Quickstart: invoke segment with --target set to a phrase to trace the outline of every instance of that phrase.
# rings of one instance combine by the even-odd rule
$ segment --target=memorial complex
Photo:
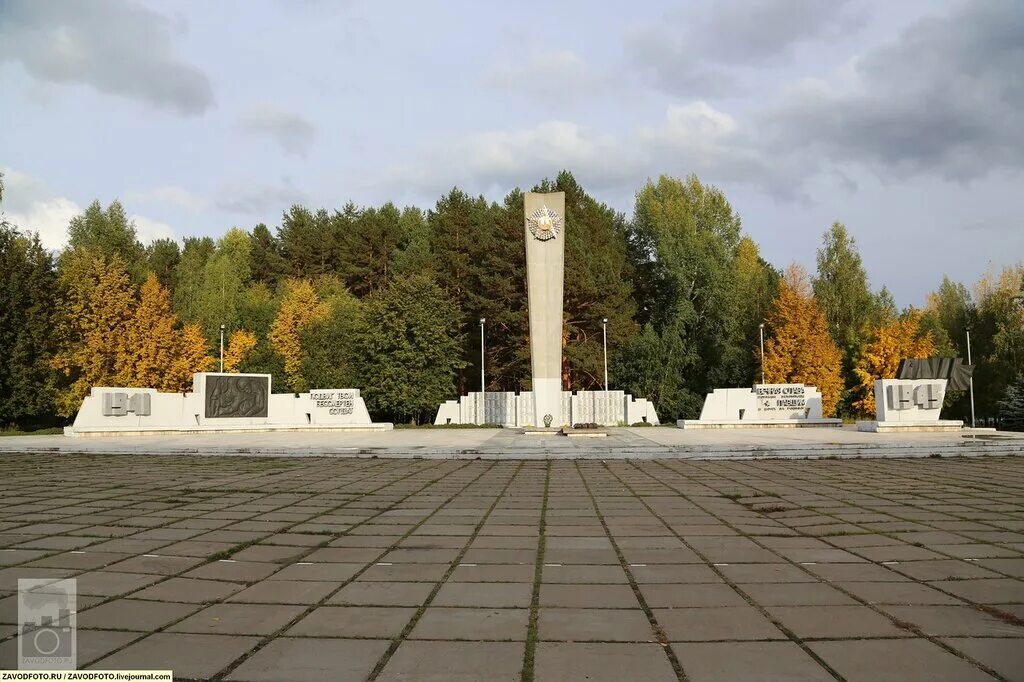
[[[562,384],[562,348],[565,230],[565,192],[540,193],[528,192],[524,196],[525,233],[532,390],[519,392],[473,392],[457,400],[445,401],[438,410],[434,425],[459,424],[497,424],[508,427],[546,428],[585,423],[607,426],[626,426],[636,423],[659,424],[655,407],[645,399],[636,399],[620,390],[564,392]]]

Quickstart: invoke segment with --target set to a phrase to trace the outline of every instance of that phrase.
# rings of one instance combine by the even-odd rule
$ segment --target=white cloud
[[[184,114],[201,114],[214,104],[212,87],[205,73],[180,59],[172,46],[174,27],[168,18],[150,9],[122,0],[90,0],[86,2],[71,0],[9,0],[0,6],[0,61],[19,62],[29,75],[42,81],[64,84],[84,84],[102,93],[127,97]]]
[[[53,250],[60,250],[66,246],[68,225],[72,218],[83,213],[85,209],[75,201],[55,194],[37,178],[10,168],[3,168],[4,190],[2,208],[7,219],[21,230],[37,232],[44,247]],[[173,228],[167,224],[135,213],[129,217],[135,223],[138,239],[144,244],[156,238],[176,238]]]
[[[600,73],[592,68],[574,51],[567,49],[546,51],[533,50],[525,60],[520,56],[513,60],[494,66],[485,78],[486,84],[501,90],[527,94],[535,104],[556,103],[603,94],[609,90],[612,79],[610,74]]]
[[[393,171],[391,181],[398,185],[412,184],[425,193],[437,193],[454,183],[474,191],[487,191],[494,187],[506,192],[511,187],[529,185],[545,177],[554,177],[561,169],[570,169],[594,189],[621,188],[641,178],[666,173],[682,175],[694,172],[706,181],[744,183],[790,199],[799,196],[799,172],[792,164],[775,160],[770,163],[761,146],[756,143],[740,121],[704,101],[667,107],[663,121],[617,136],[567,121],[547,121],[529,128],[468,134],[445,147],[425,150],[415,162]]]
[[[129,215],[129,220],[134,223],[138,240],[145,245],[156,239],[166,238],[176,240],[177,236],[171,226],[163,222],[145,217],[137,214]]]
[[[269,137],[281,146],[285,153],[305,156],[316,134],[315,126],[305,118],[293,112],[287,111],[271,103],[263,103],[253,107],[240,118],[239,127],[244,131],[252,134]]]
[[[194,213],[198,212],[207,208],[209,204],[207,200],[182,187],[174,185],[164,185],[142,190],[130,191],[125,194],[125,201],[131,203],[156,204],[178,208]]]

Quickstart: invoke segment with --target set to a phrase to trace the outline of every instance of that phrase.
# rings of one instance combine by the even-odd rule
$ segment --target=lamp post
[[[481,393],[485,393],[485,370],[484,366],[485,358],[485,350],[484,327],[486,320],[486,318],[481,317],[479,321],[480,325],[481,357],[480,375],[481,379]]]
[[[761,370],[761,383],[764,384],[765,383],[764,360],[764,323],[760,323],[759,326],[760,346]]]
[[[224,337],[225,325],[221,323],[220,328],[220,372],[223,373],[224,371]]]
[[[608,377],[607,354],[607,328],[608,318],[604,317],[602,321],[603,327],[603,337],[604,359],[604,389],[606,393],[608,390]]]
[[[975,429],[975,407],[974,402],[973,375],[969,379],[969,387],[971,416],[971,427]],[[967,345],[967,361],[968,365],[972,364],[971,353],[970,328],[969,326],[965,328]]]

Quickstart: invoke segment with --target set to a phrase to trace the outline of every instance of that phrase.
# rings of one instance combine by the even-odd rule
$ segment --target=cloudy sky
[[[428,207],[453,184],[494,199],[568,167],[594,195],[629,215],[636,190],[651,176],[693,174],[724,189],[767,259],[782,267],[795,258],[811,268],[822,233],[835,219],[845,222],[857,239],[874,286],[889,285],[899,304],[920,304],[945,273],[969,283],[988,270],[1024,260],[1024,5],[1020,0],[933,1],[802,0],[596,3],[589,0],[517,3],[346,1],[192,2],[4,0],[0,4],[0,165],[6,176],[5,212],[16,224],[39,231],[49,247],[60,247],[67,220],[91,201],[122,200],[144,238],[222,233],[232,225],[279,224],[281,211],[296,202],[329,207],[394,201]]]

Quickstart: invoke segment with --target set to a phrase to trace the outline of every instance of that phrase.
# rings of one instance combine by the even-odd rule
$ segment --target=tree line
[[[143,246],[121,203],[94,203],[68,224],[67,246],[56,255],[43,248],[31,225],[0,224],[0,351],[7,360],[0,369],[0,425],[28,427],[71,419],[91,385],[151,386],[171,392],[191,389],[191,372],[217,369],[221,327],[225,330],[224,370],[271,373],[275,391],[360,387],[374,418],[406,422],[430,421],[440,402],[480,388],[479,319],[485,318],[487,391],[529,390],[530,374],[522,192],[516,188],[499,203],[454,188],[427,210],[393,205],[314,210],[296,204],[284,212],[278,227],[229,228],[220,238],[159,239]],[[872,381],[893,374],[900,357],[966,356],[966,330],[971,329],[978,415],[995,418],[1007,396],[1023,395],[1024,337],[1024,264],[986,275],[971,290],[945,277],[923,307],[898,310],[886,288],[871,288],[852,234],[838,222],[825,231],[814,274],[793,265],[783,272],[763,259],[723,192],[692,177],[651,180],[638,191],[631,219],[587,194],[568,171],[532,189],[566,192],[565,290],[562,381],[566,390],[599,390],[603,384],[602,320],[607,318],[610,386],[653,400],[663,421],[698,415],[705,393],[717,387],[747,386],[761,380],[805,382],[821,388],[826,413],[852,417],[873,413]],[[950,394],[946,413],[967,416],[966,396]],[[760,324],[766,337],[763,367],[760,352]]]

